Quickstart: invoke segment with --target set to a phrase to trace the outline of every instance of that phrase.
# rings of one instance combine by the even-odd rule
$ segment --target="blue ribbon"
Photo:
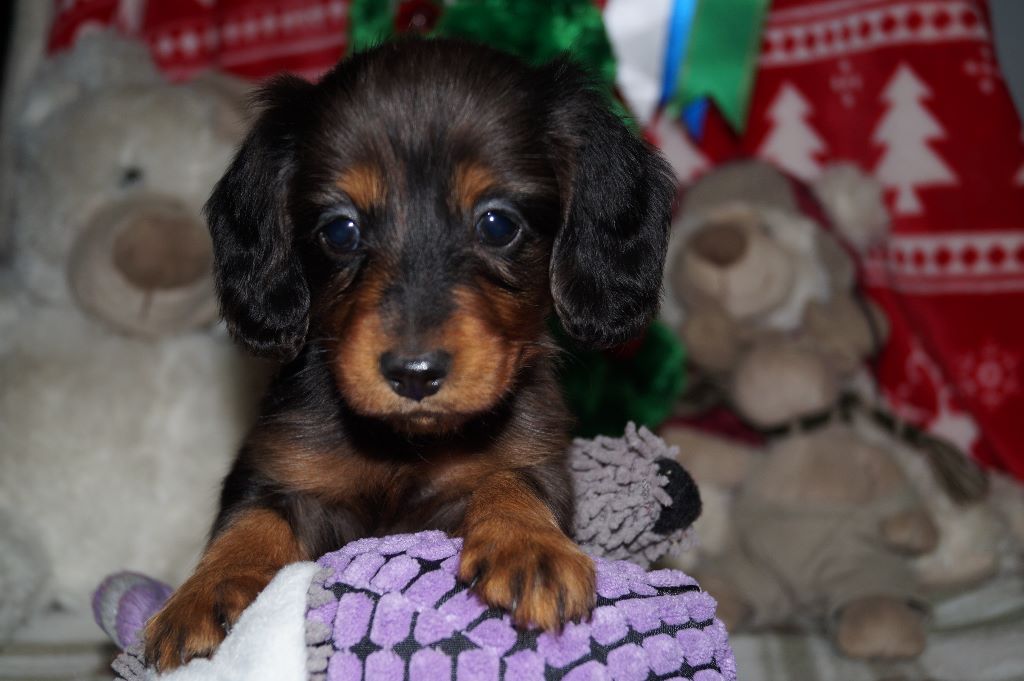
[[[675,88],[679,70],[685,57],[687,48],[695,17],[698,0],[675,0],[670,21],[663,73],[663,83],[661,103],[666,103],[671,96]]]
[[[703,97],[694,101],[685,107],[682,113],[682,120],[687,129],[694,140],[699,142],[703,136],[710,100],[708,97]]]
[[[699,0],[674,0],[666,49],[661,100],[662,106],[670,99],[677,84],[678,73],[683,65],[693,26]],[[699,141],[703,135],[708,110],[709,100],[705,97],[688,105],[683,111],[682,120],[692,138]]]

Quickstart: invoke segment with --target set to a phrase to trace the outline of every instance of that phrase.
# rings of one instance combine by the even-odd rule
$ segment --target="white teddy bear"
[[[264,366],[239,355],[224,334],[213,327],[217,314],[211,271],[212,253],[200,208],[243,135],[243,86],[220,76],[202,77],[188,85],[174,86],[162,81],[143,46],[104,34],[84,35],[74,49],[44,65],[16,123],[16,198],[13,221],[14,259],[0,277],[0,519],[0,644],[31,611],[54,603],[70,610],[87,610],[92,589],[111,570],[134,569],[174,582],[183,578],[200,550],[216,508],[218,487],[248,424],[266,372]]]

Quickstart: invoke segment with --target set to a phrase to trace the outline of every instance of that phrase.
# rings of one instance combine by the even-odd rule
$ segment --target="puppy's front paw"
[[[178,667],[197,657],[210,657],[244,609],[253,601],[269,580],[259,576],[247,575],[218,580],[196,574],[176,591],[161,610],[147,622],[144,634],[146,661],[162,672]]]
[[[471,585],[474,592],[488,605],[500,607],[509,611],[515,624],[521,627],[533,624],[547,630],[560,630],[565,621],[578,621],[588,616],[595,603],[595,570],[593,562],[574,542],[557,530],[524,531],[509,532],[503,529],[480,528],[466,537],[459,567],[459,578]]]

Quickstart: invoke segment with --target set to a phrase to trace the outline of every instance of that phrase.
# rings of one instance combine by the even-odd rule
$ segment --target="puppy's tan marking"
[[[357,412],[368,415],[380,415],[396,409],[397,398],[380,374],[379,357],[392,345],[390,336],[386,333],[379,309],[385,281],[383,272],[378,268],[370,268],[363,281],[352,291],[349,304],[345,306],[331,323],[337,339],[334,350],[335,358],[332,367],[340,389],[349,403]]]
[[[454,173],[453,192],[454,205],[460,208],[466,214],[470,213],[481,196],[496,184],[496,180],[492,172],[484,166],[475,162],[464,162],[457,165]]]
[[[448,408],[463,413],[475,413],[492,407],[511,388],[519,369],[545,351],[544,346],[533,341],[544,334],[541,306],[489,284],[481,283],[477,288],[457,287],[453,290],[457,308],[440,332],[438,345],[449,351],[455,357],[451,372],[437,399]]]
[[[226,634],[225,627],[230,627],[282,566],[308,557],[297,542],[289,525],[283,518],[269,510],[255,509],[241,512],[227,527],[210,542],[194,574],[175,592],[162,609],[147,624],[144,637],[147,642],[146,660],[161,670],[171,669],[195,657],[209,656]]]
[[[379,169],[372,165],[359,165],[346,170],[337,181],[337,186],[344,191],[360,210],[364,212],[370,211],[373,207],[382,205],[386,197],[385,183]]]

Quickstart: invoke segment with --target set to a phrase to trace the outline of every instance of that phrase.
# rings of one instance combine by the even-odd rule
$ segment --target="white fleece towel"
[[[211,659],[195,659],[186,665],[169,673],[155,676],[160,681],[303,681],[308,678],[305,632],[306,597],[312,579],[318,568],[314,562],[301,562],[284,567],[242,615]]]

